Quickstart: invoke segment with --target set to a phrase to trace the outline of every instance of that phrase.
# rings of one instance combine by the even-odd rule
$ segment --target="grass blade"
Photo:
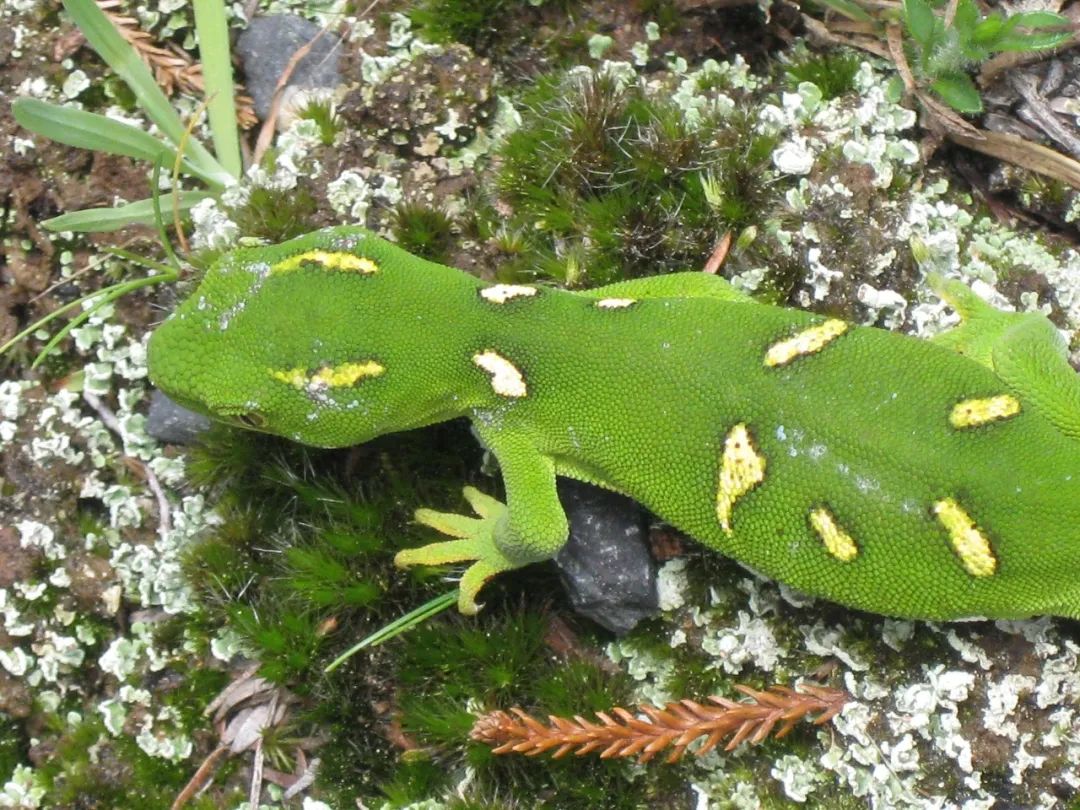
[[[184,135],[184,125],[167,98],[157,85],[148,67],[143,63],[135,50],[124,38],[93,0],[63,0],[64,6],[90,44],[104,60],[128,85],[134,93],[140,106],[173,144],[178,145]],[[236,179],[197,141],[189,140],[188,148],[192,161],[213,178],[218,185],[231,185]]]
[[[153,199],[149,198],[118,206],[86,209],[63,214],[40,223],[44,227],[53,231],[99,232],[110,231],[134,224],[155,224],[155,213]],[[187,211],[202,200],[216,196],[209,191],[181,191],[177,196],[177,207],[182,211]]]
[[[12,103],[12,111],[14,119],[26,129],[61,143],[84,149],[131,157],[156,163],[160,160],[169,163],[175,161],[177,154],[173,147],[138,128],[99,114],[53,104],[32,98],[19,98]],[[212,174],[208,174],[189,160],[183,159],[185,173],[192,175],[217,188],[222,187]]]
[[[222,166],[235,177],[239,177],[242,171],[234,96],[234,89],[226,9],[222,0],[193,0],[195,26],[203,72],[205,94],[208,100],[207,114],[216,154]]]
[[[458,598],[458,591],[455,589],[434,598],[397,619],[358,642],[339,656],[324,669],[324,673],[330,674],[356,653],[365,648],[379,645],[423,622],[455,604]]]

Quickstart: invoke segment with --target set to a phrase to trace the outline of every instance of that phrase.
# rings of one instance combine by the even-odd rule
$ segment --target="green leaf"
[[[979,22],[980,12],[973,0],[959,0],[953,20],[953,27],[958,34],[961,41],[965,40],[970,38]]]
[[[904,0],[903,6],[904,22],[912,38],[927,50],[932,46],[935,36],[935,29],[937,18],[929,4],[924,0]]]
[[[940,77],[931,84],[930,89],[937,94],[951,107],[961,113],[972,114],[981,112],[983,108],[981,99],[978,90],[970,77],[965,74],[957,73]]]
[[[998,51],[1027,52],[1043,50],[1060,46],[1071,39],[1071,34],[1067,32],[1043,32],[1039,33],[1016,33],[1002,37],[994,43],[991,49]]]
[[[177,153],[173,147],[138,128],[102,115],[74,108],[64,107],[31,98],[19,98],[12,103],[12,113],[17,122],[26,129],[67,145],[113,154],[172,165],[176,159]],[[181,170],[219,188],[214,177],[184,158]]]
[[[100,232],[114,230],[134,224],[155,224],[154,200],[150,198],[113,207],[92,208],[66,213],[40,223],[44,228],[54,231]],[[185,212],[202,200],[216,196],[210,192],[202,191],[182,191],[177,196],[179,210]]]
[[[324,673],[329,674],[339,667],[351,656],[363,649],[381,644],[401,634],[452,606],[457,602],[458,593],[455,589],[432,599],[395,620],[358,642],[325,667]]]
[[[894,76],[886,83],[885,90],[885,94],[886,100],[892,103],[898,103],[903,99],[905,91],[905,87],[902,79],[898,76]]]
[[[874,18],[858,4],[852,0],[816,0],[819,4],[836,12],[852,20],[863,22],[873,22]]]
[[[215,178],[215,183],[220,186],[231,185],[236,179],[194,138],[185,138],[186,127],[156,83],[148,67],[142,62],[134,48],[128,43],[93,0],[63,0],[64,6],[92,47],[132,90],[140,106],[173,144],[178,146],[184,140],[186,150],[192,160],[202,171]]]
[[[972,42],[984,46],[990,46],[1001,36],[1005,23],[1002,17],[996,14],[993,14],[988,16],[976,25],[971,36]]]
[[[225,6],[222,0],[193,0],[195,24],[204,79],[209,125],[216,154],[223,167],[234,177],[239,177],[242,171],[237,124],[228,26]]]
[[[1070,25],[1069,19],[1062,15],[1046,11],[1032,11],[1010,15],[1008,20],[1016,25],[1027,28],[1061,27]]]

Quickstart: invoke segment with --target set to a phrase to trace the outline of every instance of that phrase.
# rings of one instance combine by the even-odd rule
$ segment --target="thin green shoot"
[[[154,224],[155,213],[152,199],[148,198],[118,206],[84,209],[66,213],[41,222],[41,226],[53,232],[102,232],[114,230],[136,224]],[[216,196],[212,192],[195,190],[177,191],[175,206],[182,214],[203,200]]]
[[[222,0],[193,0],[195,27],[203,73],[205,95],[208,100],[208,120],[215,153],[220,164],[234,177],[240,177],[242,166],[236,120],[233,79],[226,8]]]
[[[111,285],[81,298],[76,303],[82,303],[93,299],[93,304],[71,320],[50,339],[38,354],[31,365],[32,369],[36,368],[59,344],[74,329],[81,325],[101,308],[141,288],[165,282],[174,282],[178,277],[178,272],[174,270],[169,273],[145,277]],[[55,313],[45,317],[50,320]],[[0,355],[6,347],[0,347]]]
[[[180,268],[180,262],[174,251],[164,225],[164,219],[162,213],[160,201],[160,180],[163,163],[160,158],[155,161],[152,177],[152,203],[154,214],[154,223],[157,229],[160,242],[173,269]],[[176,185],[173,185],[173,200],[174,218],[178,216],[180,207]]]
[[[93,0],[63,0],[66,9],[91,46],[132,90],[140,106],[173,144],[179,147],[185,128],[183,122],[157,84],[149,68],[143,63],[135,49],[124,38]],[[226,186],[234,184],[238,175],[231,172],[200,143],[193,141],[188,148],[191,160],[200,170],[214,178],[215,185]]]
[[[356,653],[366,648],[377,646],[401,634],[431,618],[455,604],[458,598],[458,591],[455,589],[432,599],[390,623],[363,639],[332,661],[323,671],[327,674],[332,673]]]

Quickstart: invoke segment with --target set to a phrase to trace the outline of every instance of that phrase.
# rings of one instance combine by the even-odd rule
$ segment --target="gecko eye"
[[[247,427],[255,429],[260,429],[266,426],[266,420],[264,416],[256,412],[240,413],[235,417],[238,422]]]

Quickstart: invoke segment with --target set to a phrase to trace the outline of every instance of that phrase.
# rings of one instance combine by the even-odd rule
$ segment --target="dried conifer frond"
[[[693,752],[701,756],[729,737],[725,750],[730,751],[743,742],[759,743],[772,734],[777,738],[785,736],[801,720],[813,714],[812,722],[819,726],[832,719],[851,698],[845,691],[805,683],[799,692],[784,686],[775,685],[763,692],[738,684],[734,688],[750,699],[742,702],[714,696],[709,698],[711,705],[684,700],[667,704],[664,708],[642,705],[639,717],[622,708],[597,713],[598,722],[575,716],[572,720],[550,715],[547,726],[517,707],[507,711],[495,711],[479,718],[472,729],[471,738],[493,746],[496,754],[515,752],[532,756],[549,753],[556,759],[572,752],[579,756],[599,751],[601,758],[637,756],[641,762],[649,761],[663,750],[670,749],[666,762],[677,762],[695,740],[705,739]]]
[[[178,90],[198,96],[204,95],[204,85],[201,65],[195,63],[187,53],[177,48],[164,48],[154,44],[152,35],[142,30],[137,20],[131,17],[119,15],[111,10],[120,7],[121,0],[96,0],[97,4],[152,71],[157,82],[164,92],[169,95]],[[236,100],[237,122],[244,129],[249,129],[257,122],[252,99],[244,95],[237,95]]]

